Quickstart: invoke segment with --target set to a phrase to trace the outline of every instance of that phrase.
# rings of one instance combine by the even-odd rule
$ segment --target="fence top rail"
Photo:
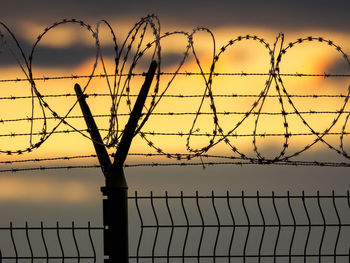
[[[331,194],[325,194],[318,191],[314,194],[306,193],[303,190],[301,194],[291,194],[289,191],[285,194],[276,194],[273,190],[271,194],[261,194],[258,190],[256,194],[247,194],[243,191],[239,194],[232,194],[228,191],[224,194],[217,195],[213,190],[211,195],[201,195],[197,190],[194,194],[188,195],[184,194],[181,190],[180,194],[175,195],[173,194],[169,194],[166,190],[163,195],[159,194],[154,195],[152,190],[149,194],[142,193],[140,196],[136,190],[133,195],[129,195],[127,199],[243,199],[241,198],[248,199],[308,199],[348,199],[350,203],[350,190],[348,190],[343,194],[337,193],[333,190]]]

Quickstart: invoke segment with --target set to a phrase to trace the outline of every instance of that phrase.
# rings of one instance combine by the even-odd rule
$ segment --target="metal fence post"
[[[103,201],[103,213],[104,235],[104,255],[108,258],[103,259],[105,263],[127,263],[129,254],[128,243],[128,189],[126,185],[111,185],[106,181],[106,186],[101,188],[102,194],[106,197]],[[125,177],[122,168],[114,175],[120,177]]]
[[[104,246],[104,263],[128,263],[128,256],[129,251],[128,246],[128,187],[125,178],[123,169],[130,147],[133,138],[138,131],[138,122],[142,115],[142,111],[157,67],[157,62],[152,60],[144,82],[123,132],[123,135],[118,145],[117,150],[114,156],[113,164],[110,159],[90,110],[85,100],[85,96],[83,93],[79,84],[75,84],[75,91],[81,108],[102,170],[106,180],[106,185],[101,188],[102,195],[106,197],[103,201]]]

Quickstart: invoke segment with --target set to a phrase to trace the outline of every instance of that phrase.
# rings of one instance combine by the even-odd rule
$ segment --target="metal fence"
[[[103,227],[92,227],[89,222],[86,226],[76,226],[73,221],[72,226],[60,226],[57,221],[56,226],[45,226],[42,221],[39,226],[29,225],[27,221],[24,226],[15,226],[10,221],[10,227],[0,227],[1,234],[0,239],[1,243],[0,258],[0,262],[29,262],[44,260],[74,260],[78,262],[81,260],[90,260],[90,262],[97,262],[98,257],[97,250],[102,250],[96,244],[101,241]]]
[[[274,262],[350,262],[350,198],[349,191],[343,195],[333,193],[329,195],[315,194],[287,195],[262,195],[258,192],[254,195],[248,195],[243,192],[239,195],[233,195],[228,192],[223,195],[201,195],[197,192],[193,195],[167,195],[146,195],[140,196],[136,193],[128,198],[129,218],[130,262]],[[65,228],[58,223],[54,226],[31,226],[27,223],[23,227],[14,226],[11,222],[9,227],[0,227],[0,262],[52,262],[104,262],[103,249],[107,244],[103,242],[103,233],[106,227],[86,225],[82,227],[74,224]]]

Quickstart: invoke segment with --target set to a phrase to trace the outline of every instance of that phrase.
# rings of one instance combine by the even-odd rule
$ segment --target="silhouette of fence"
[[[101,242],[102,238],[102,233],[103,227],[91,227],[89,222],[86,227],[75,226],[74,221],[71,226],[67,227],[60,226],[58,222],[55,227],[50,227],[46,226],[41,222],[40,226],[30,226],[27,222],[24,227],[13,226],[12,221],[9,227],[1,227],[1,245],[0,262],[6,262],[16,260],[22,262],[28,260],[34,261],[45,260],[79,260],[77,261],[90,259],[94,262],[97,262],[96,242]],[[99,237],[97,234],[101,232]]]
[[[224,195],[201,195],[197,192],[193,195],[152,195],[154,194],[140,196],[136,193],[129,197],[130,218],[130,262],[208,262],[298,262],[350,262],[350,198],[349,191],[344,195],[323,195],[319,193],[315,195],[306,194],[298,195],[289,194],[285,195],[260,195],[258,191],[256,195],[233,195],[228,192]],[[65,227],[58,225],[51,227],[41,225],[37,227],[27,225],[20,227],[11,225],[0,229],[1,249],[0,262],[31,260],[71,260],[89,262],[102,262],[103,258],[102,234],[104,227],[94,227],[89,224],[84,227],[71,226]]]
[[[214,262],[284,262],[296,262],[300,259],[308,263],[313,258],[325,262],[347,262],[349,258],[349,193],[345,196],[328,196],[303,194],[298,196],[288,194],[284,196],[276,196],[273,192],[271,196],[250,195],[241,194],[237,196],[228,194],[221,196],[202,196],[197,193],[193,196],[154,196],[146,197],[146,201],[151,207],[142,211],[140,204],[145,197],[135,197],[136,205],[141,223],[141,229],[135,259],[159,259],[159,262],[177,259],[181,262],[209,261]],[[143,251],[146,246],[148,251]],[[148,213],[148,217],[142,213]],[[330,237],[331,231],[334,236]]]
[[[202,196],[197,193],[192,196],[152,196],[127,196],[127,185],[108,185],[108,172],[117,166],[110,162],[109,155],[115,158],[120,152],[124,158],[118,165],[117,175],[123,175],[123,167],[145,166],[196,165],[299,165],[348,167],[350,158],[345,143],[350,113],[349,105],[350,87],[334,93],[292,94],[287,88],[283,78],[307,78],[342,79],[350,77],[347,73],[293,73],[281,71],[281,62],[287,53],[296,46],[313,42],[329,47],[339,55],[346,68],[350,66],[349,58],[338,44],[320,37],[304,37],[285,45],[283,33],[278,36],[272,46],[262,38],[254,35],[240,36],[231,40],[219,49],[214,51],[209,70],[205,71],[195,50],[194,37],[198,32],[206,32],[216,42],[213,34],[208,28],[195,28],[192,33],[178,31],[161,35],[159,19],[155,16],[147,16],[134,25],[119,49],[114,31],[107,21],[99,21],[95,31],[90,25],[75,19],[58,22],[45,29],[38,37],[27,56],[11,30],[5,24],[0,23],[5,32],[0,32],[1,48],[6,47],[13,56],[26,78],[1,79],[0,83],[21,83],[29,81],[31,95],[1,96],[0,101],[18,101],[31,100],[31,113],[26,117],[6,118],[0,120],[4,124],[29,122],[29,131],[8,131],[0,134],[1,139],[24,137],[30,139],[27,147],[0,149],[0,152],[9,156],[31,152],[39,148],[54,134],[77,133],[93,141],[95,147],[103,148],[105,164],[12,167],[12,165],[94,158],[98,157],[101,163],[101,154],[87,154],[0,161],[1,166],[11,165],[11,168],[1,168],[0,173],[51,169],[101,167],[106,177],[106,186],[102,190],[107,197],[104,201],[104,226],[56,226],[14,226],[0,228],[1,234],[0,263],[4,261],[70,260],[98,262],[124,262],[128,260],[136,262],[272,262],[350,262],[350,202],[349,191],[344,195],[335,194],[329,195],[299,195],[271,196],[249,195],[218,195]],[[34,77],[33,62],[37,48],[48,32],[64,24],[79,25],[91,35],[96,47],[94,64],[90,75]],[[263,72],[216,72],[216,66],[228,49],[243,41],[252,41],[265,50],[269,58],[269,67]],[[75,94],[43,94],[37,87],[37,81],[88,79],[81,93],[66,112],[60,114],[48,100],[71,97]],[[214,79],[221,77],[265,77],[266,81],[256,93],[216,93],[213,87]],[[185,36],[187,43],[184,55],[173,72],[162,72],[161,40],[174,35]],[[133,105],[134,98],[140,99],[130,84],[133,79],[150,75],[135,70],[144,58],[153,60],[155,83],[150,95],[144,94],[145,102]],[[152,149],[152,153],[133,153],[129,154],[148,157],[162,156],[176,162],[124,164],[131,140],[136,134]],[[148,120],[156,115],[170,118],[177,116],[192,116],[188,131],[154,131],[146,129]],[[73,115],[74,107],[87,97],[94,99],[104,97],[111,99],[110,113]],[[203,78],[203,93],[169,94],[169,90],[177,76]],[[108,74],[103,57],[98,29],[103,25],[108,28],[114,44],[114,74]],[[199,106],[191,111],[155,111],[164,98],[177,99],[199,99]],[[326,161],[295,159],[317,144],[324,144],[338,159]],[[294,99],[337,99],[336,109],[316,110],[300,109]],[[184,137],[185,152],[174,152],[165,150],[152,138],[161,136]],[[248,109],[240,111],[227,111],[218,107],[217,98],[252,99]],[[281,148],[274,157],[266,157],[259,148],[259,138],[280,137]],[[280,116],[282,130],[269,133],[259,131],[262,116]],[[88,123],[88,130],[70,122],[82,118],[108,118],[108,128],[102,129],[92,128]],[[123,217],[124,225],[118,228],[128,238],[125,224],[130,224],[131,253],[128,257],[127,241],[114,234],[115,228],[110,219]],[[91,81],[97,78],[105,78],[108,91],[103,93],[87,92]],[[328,126],[319,129],[314,127],[306,116],[333,116]],[[250,138],[254,151],[248,154],[238,148],[233,140],[239,138]],[[208,115],[211,119],[211,130],[203,132],[198,126],[198,118]],[[214,155],[208,152],[218,144],[227,146],[233,154]],[[133,114],[138,105],[140,111],[132,129],[125,124],[121,119]],[[182,68],[190,54],[199,72],[182,72]],[[291,149],[291,138],[306,137],[311,139],[299,149]],[[278,111],[263,111],[268,99],[275,99],[280,107]],[[124,137],[128,137],[127,150],[108,155],[105,147],[120,150]],[[245,133],[237,132],[249,119],[253,119],[253,125]],[[221,119],[229,116],[239,116],[226,128]],[[207,138],[204,145],[192,146],[193,138]],[[291,127],[295,117],[305,130],[297,131]],[[104,140],[92,136],[100,131],[106,132]],[[103,65],[103,73],[96,73],[97,61]],[[145,36],[149,27],[152,41],[146,43]],[[161,77],[168,77],[165,86],[160,86]],[[116,210],[112,202],[118,202],[123,211]],[[337,136],[339,140],[335,143],[328,139],[332,136]],[[127,221],[127,207],[133,216]],[[42,123],[40,130],[35,128],[36,123]],[[128,258],[117,259],[118,253]],[[113,252],[114,257],[103,258]],[[209,158],[208,162],[203,162],[202,157]],[[125,111],[120,110],[125,102]],[[148,90],[153,80],[148,82]]]

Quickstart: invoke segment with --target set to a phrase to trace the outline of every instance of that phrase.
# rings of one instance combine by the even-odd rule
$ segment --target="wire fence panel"
[[[138,196],[136,191],[134,196],[129,197],[129,218],[130,262],[273,262],[350,262],[350,198],[349,191],[345,194],[317,195],[292,195],[288,193],[284,195],[260,195],[258,191],[257,195],[232,195],[228,192],[224,195],[199,195],[197,191],[195,195],[156,195]],[[19,227],[10,223],[9,227],[0,227],[0,262],[70,262],[103,262],[103,227],[81,226],[72,225],[65,228],[58,223],[54,226],[46,226],[42,223],[38,226],[28,225]]]
[[[98,262],[97,258],[102,258],[102,248],[101,244],[103,227],[93,227],[89,224],[83,227],[79,226],[75,226],[74,221],[70,227],[61,227],[57,221],[56,226],[48,227],[42,223],[38,226],[31,226],[27,223],[23,227],[14,226],[11,222],[9,227],[0,227],[0,262],[46,262],[51,261],[59,262],[70,261],[79,262],[83,260],[86,262]]]
[[[135,239],[138,234],[138,240],[133,246],[130,255],[131,262],[350,262],[350,205],[349,192],[345,195],[307,195],[303,194],[298,196],[288,194],[284,196],[278,196],[273,193],[269,196],[252,195],[231,195],[217,196],[213,193],[209,196],[200,196],[197,191],[196,195],[164,196],[138,196],[132,197],[139,219],[140,229],[130,235]]]

